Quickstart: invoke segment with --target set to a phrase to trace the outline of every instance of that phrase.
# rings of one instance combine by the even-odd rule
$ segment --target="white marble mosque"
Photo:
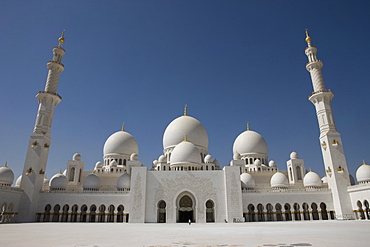
[[[45,176],[51,139],[50,132],[55,106],[62,101],[57,92],[60,73],[65,69],[61,61],[65,53],[64,46],[64,32],[59,39],[59,45],[53,49],[53,60],[47,63],[48,73],[45,89],[36,94],[39,104],[34,129],[30,138],[22,175],[14,181],[14,174],[7,164],[0,168],[0,222],[117,222],[140,223],[176,223],[192,221],[198,223],[221,222],[286,221],[363,219],[370,219],[370,166],[364,163],[356,171],[357,185],[348,172],[345,156],[340,135],[336,128],[331,107],[333,93],[325,88],[321,70],[323,65],[316,57],[317,49],[312,44],[307,31],[305,52],[308,58],[306,68],[311,75],[313,92],[308,98],[315,105],[320,131],[320,141],[326,174],[322,179],[314,171],[307,171],[304,162],[295,151],[291,153],[285,170],[277,167],[274,161],[269,159],[267,142],[260,134],[248,128],[235,139],[233,146],[233,156],[230,164],[221,168],[219,162],[208,153],[208,135],[206,129],[196,118],[189,116],[185,107],[183,116],[175,118],[166,128],[163,138],[163,152],[153,163],[150,170],[140,162],[138,154],[138,144],[133,136],[123,129],[113,134],[106,140],[103,150],[103,162],[97,162],[93,171],[86,171],[80,154],[76,153],[68,162],[64,172],[56,174],[48,181]]]

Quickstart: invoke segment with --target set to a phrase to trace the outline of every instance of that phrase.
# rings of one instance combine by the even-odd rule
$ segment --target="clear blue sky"
[[[305,165],[323,176],[324,170],[318,138],[319,134],[314,106],[306,98],[312,91],[310,76],[305,67],[307,60],[304,51],[306,46],[304,30],[308,28],[314,44],[319,49],[317,57],[325,63],[323,70],[326,87],[334,92],[333,107],[338,130],[341,134],[350,171],[353,175],[363,159],[370,163],[370,82],[369,52],[370,36],[370,1],[169,1],[14,1],[2,0],[0,4],[0,164],[7,162],[18,178],[23,167],[29,136],[32,132],[38,106],[35,94],[44,88],[47,73],[46,64],[52,57],[52,51],[62,30],[66,29],[65,55],[63,59],[65,70],[61,75],[58,92],[64,99],[56,108],[51,135],[52,140],[46,173],[49,178],[61,169],[65,170],[67,162],[75,152],[81,153],[86,170],[92,170],[96,162],[102,159],[102,149],[106,139],[121,128],[121,123],[126,121],[126,130],[135,137],[139,145],[139,159],[150,168],[152,161],[162,154],[162,135],[167,125],[183,113],[183,105],[188,104],[188,113],[203,123],[209,135],[209,153],[224,166],[232,159],[232,146],[236,137],[245,130],[246,122],[266,139],[269,149],[269,159],[274,159],[281,170],[285,170],[290,152],[295,151],[305,160]]]

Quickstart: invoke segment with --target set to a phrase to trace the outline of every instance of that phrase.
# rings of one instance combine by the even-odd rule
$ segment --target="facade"
[[[151,170],[144,166],[139,159],[138,145],[134,137],[123,129],[113,134],[106,140],[103,150],[103,162],[97,162],[93,171],[85,171],[81,155],[77,153],[68,161],[65,171],[54,175],[50,180],[45,178],[45,173],[51,139],[50,132],[55,106],[61,102],[61,98],[57,93],[59,77],[64,68],[62,61],[65,51],[63,47],[64,32],[60,38],[58,46],[53,49],[53,58],[47,65],[49,71],[44,91],[40,91],[36,96],[39,104],[34,130],[30,138],[23,171],[13,187],[14,174],[7,164],[0,168],[0,222],[99,222],[162,223],[193,222],[201,223],[216,222],[284,221],[299,220],[370,219],[369,209],[370,191],[370,166],[365,163],[358,168],[356,175],[358,185],[354,184],[348,171],[341,138],[335,124],[331,106],[333,93],[325,88],[321,70],[323,63],[316,58],[317,48],[312,45],[311,39],[306,31],[307,48],[304,50],[308,58],[306,68],[312,76],[313,92],[308,98],[315,105],[320,131],[320,142],[326,173],[322,179],[315,172],[306,170],[304,162],[295,151],[291,153],[285,170],[278,169],[274,161],[269,159],[267,142],[259,133],[252,131],[249,127],[236,138],[233,145],[233,156],[229,165],[221,168],[219,162],[208,153],[208,134],[203,125],[196,119],[188,115],[185,107],[183,116],[176,118],[167,126],[163,138],[163,153],[153,162]]]

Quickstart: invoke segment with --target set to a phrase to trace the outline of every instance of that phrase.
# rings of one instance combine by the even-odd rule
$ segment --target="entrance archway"
[[[187,195],[183,195],[179,201],[178,212],[178,223],[185,223],[189,222],[189,219],[192,222],[194,222],[194,203],[191,197]]]

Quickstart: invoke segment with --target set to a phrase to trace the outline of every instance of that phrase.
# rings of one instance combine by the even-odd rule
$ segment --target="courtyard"
[[[265,222],[243,223],[223,223],[201,224],[194,223],[190,225],[186,223],[178,224],[136,224],[114,223],[27,223],[5,224],[0,225],[0,246],[15,247],[13,246],[64,247],[76,246],[93,247],[123,246],[162,247],[181,247],[246,246],[250,247],[263,246],[290,247],[299,246],[331,247],[346,246],[369,246],[370,221],[293,221],[291,222]]]

